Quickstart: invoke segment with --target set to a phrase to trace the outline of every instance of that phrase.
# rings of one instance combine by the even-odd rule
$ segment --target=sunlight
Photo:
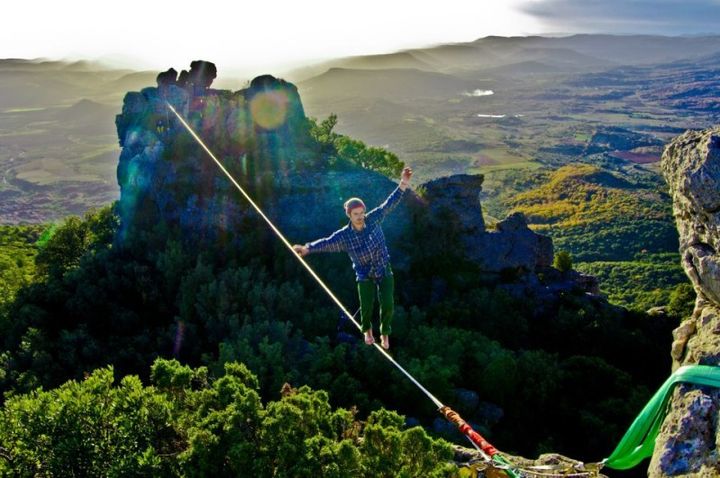
[[[287,116],[287,109],[289,100],[285,91],[270,91],[258,93],[250,101],[250,107],[251,115],[255,123],[264,129],[269,130],[275,129],[284,124]]]
[[[68,15],[65,5],[54,2],[41,2],[43,15],[37,15],[38,2],[11,2],[4,6],[4,17],[8,20],[0,33],[0,58],[70,58],[96,60],[123,67],[156,69],[182,65],[199,58],[207,58],[222,66],[223,71],[256,75],[342,56],[388,53],[403,49],[423,47],[439,43],[472,41],[486,35],[522,35],[540,31],[538,20],[520,11],[521,0],[488,3],[448,0],[441,6],[404,1],[389,2],[374,0],[338,8],[336,4],[323,0],[310,3],[281,0],[274,3],[272,16],[264,4],[251,2],[237,7],[215,0],[204,1],[200,11],[219,12],[202,22],[197,22],[198,8],[184,8],[181,1],[173,9],[159,3],[128,0],[109,15],[89,2]],[[162,28],[148,30],[145,18],[162,19],[160,23],[173,26],[171,33]]]

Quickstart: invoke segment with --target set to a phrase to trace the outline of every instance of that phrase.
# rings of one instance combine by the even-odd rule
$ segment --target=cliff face
[[[122,149],[116,174],[120,188],[120,213],[124,230],[131,233],[136,228],[147,229],[159,224],[178,226],[187,233],[211,239],[224,231],[231,231],[243,219],[247,208],[237,200],[232,185],[220,175],[217,167],[184,129],[168,107],[170,103],[192,126],[197,133],[239,181],[255,192],[266,189],[276,175],[283,176],[314,155],[300,98],[294,85],[268,76],[256,78],[247,89],[235,92],[209,89],[216,72],[212,63],[194,62],[190,72],[183,71],[176,80],[174,70],[159,74],[157,87],[129,93],[125,97],[122,113],[116,119],[118,135]]]
[[[312,137],[300,98],[294,85],[268,75],[255,78],[248,88],[235,92],[210,89],[217,69],[210,63],[200,61],[179,75],[172,69],[158,75],[158,86],[126,94],[122,112],[115,121],[122,150],[117,172],[121,193],[119,205],[122,230],[132,235],[161,226],[179,229],[184,238],[209,245],[217,241],[240,245],[243,239],[232,233],[254,213],[167,107],[169,103],[182,115],[219,159],[292,242],[305,242],[328,234],[347,222],[342,209],[342,202],[350,196],[361,196],[370,208],[380,203],[395,187],[395,183],[381,174],[347,163],[335,164]],[[483,176],[456,175],[420,185],[421,197],[412,192],[385,227],[391,249],[403,248],[403,244],[425,244],[424,249],[441,253],[459,254],[479,264],[485,271],[498,272],[509,269],[531,272],[552,263],[552,244],[550,240],[529,230],[523,216],[514,216],[500,224],[497,231],[486,232],[479,200]],[[404,268],[405,253],[394,259],[396,267]],[[451,242],[441,245],[431,228]]]
[[[673,368],[688,364],[720,365],[720,127],[708,130],[688,132],[675,139],[664,151],[661,166],[673,196],[673,210],[680,237],[680,250],[683,266],[694,287],[697,297],[693,314],[675,330],[672,348]],[[717,476],[720,464],[716,447],[720,440],[717,424],[719,416],[720,390],[684,385],[678,387],[673,396],[670,410],[657,441],[649,472],[649,476]]]

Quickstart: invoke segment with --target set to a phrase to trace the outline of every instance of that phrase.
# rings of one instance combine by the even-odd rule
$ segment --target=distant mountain
[[[72,62],[12,59],[0,59],[0,111],[15,108],[32,108],[71,105],[85,98],[102,102],[120,104],[125,92],[138,90],[144,87],[155,85],[156,72],[135,72],[128,70],[110,69],[96,63],[84,61]]]
[[[493,78],[504,77],[518,77],[541,74],[558,74],[558,67],[553,65],[537,61],[528,60],[524,61],[486,68],[474,71],[463,73],[462,77],[468,77],[480,75]]]
[[[414,69],[426,71],[437,71],[435,67],[417,56],[412,52],[399,52],[397,53],[361,56],[343,58],[301,68],[292,72],[287,75],[291,80],[297,82],[305,80],[323,73],[329,70],[335,69],[370,70],[391,69]]]
[[[488,37],[479,39],[471,44],[482,47],[489,47],[496,51],[503,50],[512,53],[514,48],[560,48],[574,51],[580,54],[589,56],[617,64],[649,64],[673,61],[686,58],[699,57],[720,51],[720,36],[694,37],[676,37],[641,35],[614,35],[580,34],[564,37]]]
[[[514,55],[516,59],[532,60],[548,64],[564,71],[573,71],[590,70],[604,68],[616,65],[618,63],[583,53],[570,48],[526,48]]]
[[[500,52],[493,52],[492,49],[469,44],[450,44],[429,48],[412,50],[408,51],[414,56],[432,65],[439,71],[456,70],[460,66],[467,68],[480,68],[486,65],[493,65],[503,63],[502,58],[497,54]]]
[[[58,111],[58,118],[66,120],[74,120],[83,119],[97,115],[106,115],[109,111],[117,112],[117,108],[113,106],[103,104],[87,99],[83,99],[67,108]]]
[[[15,70],[57,70],[68,69],[73,65],[81,62],[71,63],[62,61],[48,60],[40,58],[33,60],[28,60],[20,58],[5,58],[0,60],[0,71]]]
[[[158,72],[148,71],[142,71],[140,72],[130,72],[110,81],[104,85],[105,88],[124,93],[128,91],[137,91],[145,87],[151,86],[155,86]]]
[[[434,68],[429,64],[419,59],[410,52],[401,52],[392,54],[361,56],[349,58],[340,62],[339,67],[349,69],[416,69],[428,71],[434,71]]]
[[[2,94],[0,98],[0,111],[13,108],[43,108],[65,103],[70,99],[77,98],[82,95],[83,90],[87,90],[87,85],[77,81],[72,81],[67,75],[51,73],[47,70],[31,71],[11,68],[7,70],[0,70],[0,90]]]
[[[359,70],[338,68],[332,68],[323,74],[306,81],[297,83],[303,97],[321,96],[325,98],[340,97],[364,97],[398,99],[441,97],[456,97],[466,91],[475,89],[485,85],[480,82],[461,79],[454,76],[446,74],[410,69]]]
[[[101,64],[85,60],[81,60],[66,64],[61,62],[63,70],[72,71],[96,71],[108,69]]]
[[[465,45],[491,52],[503,63],[511,63],[528,59],[545,62],[550,58],[563,64],[578,67],[594,67],[606,65],[628,65],[649,64],[676,61],[681,59],[696,58],[720,52],[720,36],[696,37],[673,37],[638,35],[619,36],[613,35],[592,35],[585,34],[563,37],[485,37]]]
[[[67,73],[81,73],[86,74],[91,73],[100,74],[111,71],[117,71],[119,70],[97,62],[84,60],[72,61],[39,59],[0,59],[0,73],[4,73],[10,71],[22,71],[28,73],[49,72],[53,72],[59,75],[63,75]]]
[[[561,72],[590,71],[621,65],[646,65],[698,58],[720,52],[720,36],[692,37],[674,37],[639,35],[618,36],[614,35],[581,34],[563,37],[504,37],[490,36],[470,42],[444,45],[408,50],[386,55],[376,55],[339,59],[305,68],[289,74],[290,79],[303,80],[332,68],[370,69],[407,68],[448,73],[483,70],[528,61],[535,61],[559,68]]]

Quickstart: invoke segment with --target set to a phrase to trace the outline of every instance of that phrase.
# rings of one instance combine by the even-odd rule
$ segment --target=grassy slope
[[[571,164],[555,170],[541,169],[532,173],[519,171],[497,177],[490,176],[490,186],[503,191],[489,198],[487,212],[490,217],[496,218],[509,211],[523,212],[528,218],[531,228],[553,238],[556,251],[565,250],[572,254],[577,269],[598,277],[602,290],[612,302],[629,308],[646,309],[653,306],[668,305],[671,293],[680,285],[687,283],[677,251],[677,234],[671,213],[671,202],[664,190],[661,178],[655,174],[624,171],[610,171],[591,164]]]
[[[576,264],[576,268],[581,271],[597,277],[611,302],[625,307],[643,310],[656,306],[669,304],[671,298],[670,294],[681,286],[691,287],[689,282],[679,263],[679,257],[677,253],[661,253],[653,254],[645,253],[637,256],[633,260],[623,261],[600,261],[580,263]]]

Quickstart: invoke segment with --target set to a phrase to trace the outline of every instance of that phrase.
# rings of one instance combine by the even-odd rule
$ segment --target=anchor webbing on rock
[[[675,385],[679,383],[685,383],[720,388],[720,367],[703,365],[691,365],[681,367],[674,372],[659,389],[636,418],[615,449],[609,457],[604,460],[605,465],[614,469],[628,469],[634,467],[644,459],[652,455],[659,430],[667,413],[668,402]]]

